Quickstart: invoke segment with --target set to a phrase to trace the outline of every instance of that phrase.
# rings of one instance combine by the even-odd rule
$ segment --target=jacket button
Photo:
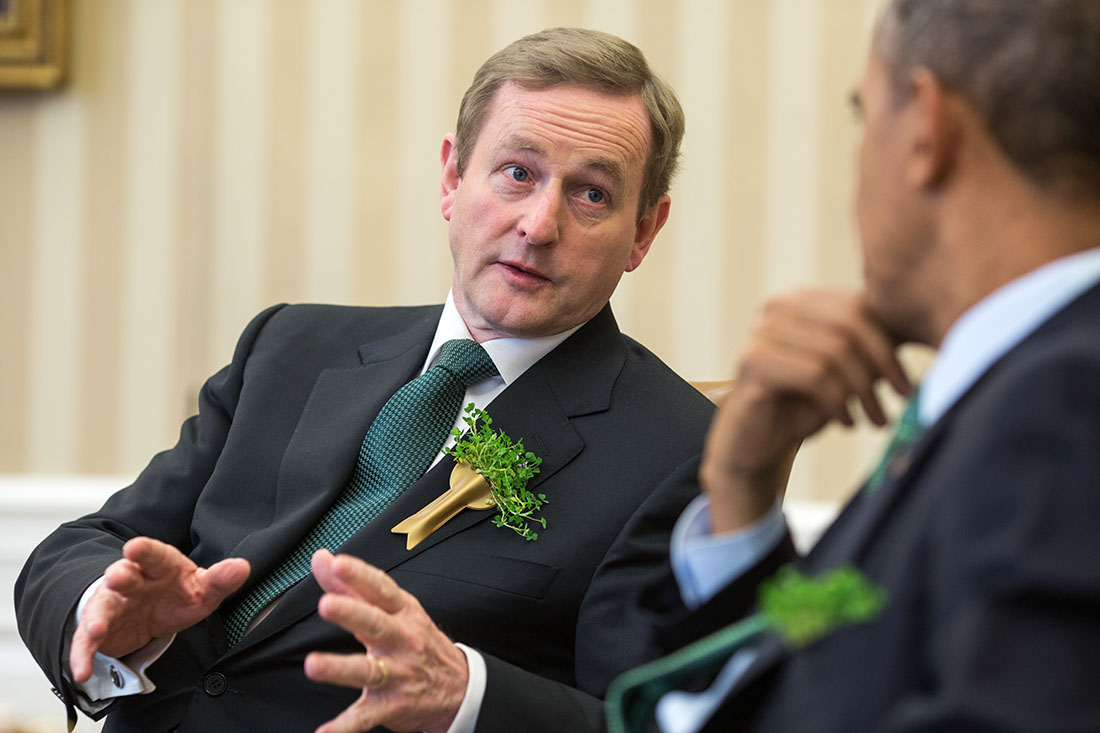
[[[226,691],[227,685],[226,677],[222,673],[217,672],[206,675],[203,679],[203,689],[209,695],[214,697],[222,695]]]

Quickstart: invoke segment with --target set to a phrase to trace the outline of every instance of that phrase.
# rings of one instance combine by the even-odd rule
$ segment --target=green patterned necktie
[[[918,387],[911,395],[904,411],[898,421],[896,429],[879,462],[863,486],[862,491],[868,494],[875,492],[882,485],[889,467],[894,458],[912,446],[922,434],[924,429],[919,420],[919,397],[920,391]]]
[[[409,486],[423,475],[445,442],[459,413],[467,388],[499,373],[485,349],[471,339],[448,341],[442,345],[439,362],[424,374],[403,386],[387,401],[370,427],[361,445],[354,473],[347,487],[297,548],[268,576],[245,596],[226,616],[225,630],[230,649],[237,644],[257,613],[293,585],[309,574],[311,555],[322,547],[335,551],[349,538],[372,520]]]

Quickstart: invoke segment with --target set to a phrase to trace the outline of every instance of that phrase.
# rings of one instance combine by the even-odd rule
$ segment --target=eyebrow
[[[596,157],[585,161],[585,166],[599,170],[610,180],[615,188],[620,191],[625,188],[625,176],[621,166],[616,163],[605,158]]]
[[[625,175],[621,165],[615,161],[600,156],[596,156],[582,161],[582,167],[589,169],[594,169],[605,175],[620,192],[625,186]],[[536,143],[527,138],[518,136],[513,136],[503,139],[497,147],[499,151],[511,150],[528,151],[537,155],[545,155],[545,149]]]

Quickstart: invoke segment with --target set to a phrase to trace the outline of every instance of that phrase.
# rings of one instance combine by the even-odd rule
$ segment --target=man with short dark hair
[[[400,730],[516,730],[515,712],[500,715],[498,680],[529,677],[563,700],[571,689],[593,710],[612,676],[652,655],[648,642],[622,622],[628,590],[664,563],[670,524],[695,491],[694,478],[711,405],[649,352],[619,332],[607,303],[622,274],[639,266],[669,214],[669,188],[685,123],[674,93],[652,73],[638,48],[605,33],[555,28],[520,40],[486,61],[462,103],[457,134],[443,138],[441,209],[449,224],[454,282],[445,306],[405,308],[275,307],[259,315],[243,333],[231,364],[209,380],[175,448],[154,458],[135,484],[112,497],[100,511],[56,530],[32,555],[15,590],[20,632],[66,703],[107,719],[106,730],[358,730],[384,725]],[[446,492],[455,462],[438,452],[468,402],[488,411],[493,425],[542,459],[530,489],[547,497],[537,540],[531,542],[490,520],[497,512],[464,510],[415,543],[391,531]]]
[[[865,282],[862,294],[804,292],[771,300],[741,359],[735,384],[709,433],[700,475],[705,495],[685,512],[674,534],[673,566],[683,571],[648,589],[642,605],[667,648],[683,650],[619,678],[609,693],[610,730],[727,731],[1100,731],[1100,725],[1100,406],[1100,10],[1096,0],[893,0],[877,26],[869,65],[854,101],[863,120],[857,203]],[[881,379],[911,399],[884,461],[795,570],[774,571],[794,556],[777,507],[796,447],[829,421],[850,425],[856,404],[878,425],[886,420],[874,388]],[[906,341],[940,349],[915,393],[894,353]],[[737,544],[748,536],[759,539],[753,552]]]

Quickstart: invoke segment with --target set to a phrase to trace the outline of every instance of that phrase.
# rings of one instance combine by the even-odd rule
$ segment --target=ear
[[[667,220],[670,208],[670,198],[667,194],[661,196],[655,204],[647,210],[636,226],[635,238],[629,261],[625,271],[630,273],[639,266],[648,252],[653,241]]]
[[[911,75],[911,98],[908,105],[909,157],[906,167],[906,175],[910,184],[918,188],[926,188],[939,185],[950,172],[955,162],[958,137],[958,127],[947,99],[947,94],[941,82],[927,68],[919,67]]]
[[[457,168],[457,147],[454,133],[447,133],[443,138],[440,155],[442,168],[441,183],[441,208],[444,219],[449,222],[456,194],[459,184],[459,176]]]

